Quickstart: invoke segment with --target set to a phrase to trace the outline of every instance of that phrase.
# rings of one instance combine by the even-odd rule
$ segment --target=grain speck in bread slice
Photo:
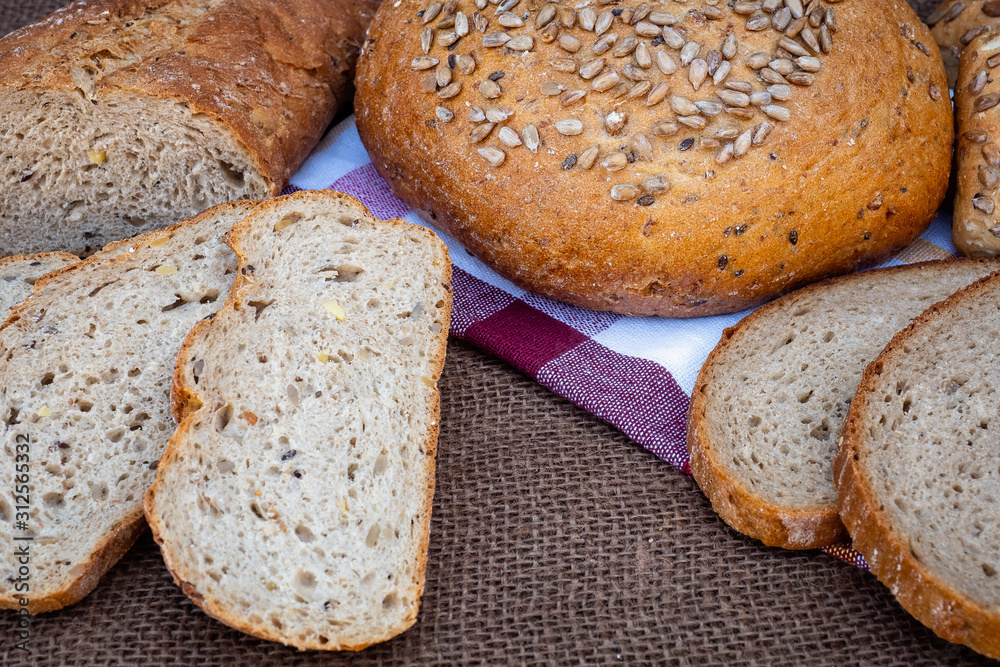
[[[77,256],[61,252],[55,252],[24,256],[13,256],[0,258],[0,324],[6,318],[10,310],[30,294],[36,281],[45,274],[80,261]]]
[[[14,535],[32,535],[30,609],[33,613],[55,610],[78,601],[95,587],[100,577],[126,552],[143,528],[142,495],[154,479],[156,465],[172,431],[169,390],[176,356],[188,331],[197,322],[221,308],[235,275],[236,256],[222,241],[227,230],[253,208],[250,202],[224,204],[176,226],[112,246],[88,259],[40,278],[30,296],[13,310],[0,331],[0,427],[6,455],[0,458],[0,487],[7,490],[0,498],[0,544],[13,545]],[[30,518],[27,532],[15,531],[13,497],[16,445],[30,437]],[[20,595],[10,574],[18,571],[13,549],[3,549],[0,560],[0,608],[17,608]]]
[[[239,277],[226,305],[214,319],[197,325],[182,347],[174,380],[175,412],[182,420],[159,466],[156,482],[146,495],[146,515],[170,571],[185,593],[211,616],[245,633],[304,649],[357,650],[392,637],[414,624],[424,583],[438,426],[439,398],[436,384],[443,366],[451,304],[449,259],[445,247],[430,230],[398,220],[382,221],[371,218],[364,206],[349,196],[327,191],[298,193],[264,203],[232,231],[228,240],[240,258]]]
[[[693,392],[689,416],[688,444],[693,475],[721,517],[734,528],[769,545],[802,550],[833,544],[846,536],[838,515],[831,465],[840,428],[866,363],[875,358],[888,340],[926,308],[972,282],[1000,268],[997,260],[959,260],[886,268],[826,281],[789,294],[755,311],[726,332],[703,366]]]
[[[942,638],[965,645],[992,658],[1000,658],[1000,398],[1000,372],[996,343],[1000,320],[1000,277],[1000,273],[979,281],[926,311],[891,341],[865,371],[847,417],[834,466],[840,514],[855,544],[879,580],[888,586],[903,607]]]

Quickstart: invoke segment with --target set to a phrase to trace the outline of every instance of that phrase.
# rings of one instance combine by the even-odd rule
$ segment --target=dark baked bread
[[[456,237],[469,251],[521,286],[580,306],[643,315],[691,316],[740,310],[799,286],[876,261],[905,246],[928,225],[944,195],[949,172],[953,130],[945,73],[929,31],[902,0],[736,2],[548,4],[517,2],[399,0],[380,6],[359,60],[355,106],[358,129],[376,167],[406,203]]]
[[[1000,30],[989,30],[971,41],[962,54],[955,99],[955,111],[958,131],[956,157],[957,183],[954,207],[952,235],[956,248],[966,256],[987,257],[1000,255],[1000,139],[1000,84],[996,83],[993,68],[1000,63]]]
[[[834,467],[840,514],[857,550],[864,555],[873,572],[907,611],[946,640],[962,643],[992,658],[1000,658],[1000,439],[997,434],[1000,411],[1000,367],[997,363],[996,334],[1000,321],[1000,274],[995,274],[964,289],[924,313],[897,335],[866,369],[847,416]]]
[[[875,358],[892,336],[932,304],[999,268],[1000,260],[956,260],[887,268],[831,279],[784,296],[753,312],[724,334],[703,367],[693,391],[689,417],[688,442],[693,475],[722,518],[737,530],[770,545],[793,549],[815,548],[841,542],[846,535],[838,514],[831,464],[843,421],[866,364]]]
[[[451,307],[450,264],[444,244],[425,228],[399,220],[381,221],[371,218],[363,205],[347,195],[327,191],[300,193],[266,202],[232,230],[228,240],[240,258],[237,282],[224,308],[212,320],[199,323],[183,344],[174,378],[175,414],[183,417],[146,496],[146,514],[169,569],[186,594],[210,615],[243,632],[303,649],[357,650],[400,633],[415,622],[424,583],[438,426],[438,381],[443,364]]]
[[[0,153],[4,186],[0,191],[0,255],[58,249],[80,253],[183,219],[220,202],[276,196],[321,136],[340,104],[349,100],[354,61],[377,0],[155,0],[90,0],[74,3],[0,40]]]

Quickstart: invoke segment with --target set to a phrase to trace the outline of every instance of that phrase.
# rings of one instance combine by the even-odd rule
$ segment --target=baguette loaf
[[[25,256],[0,257],[0,324],[6,318],[10,309],[30,294],[36,281],[45,274],[80,261],[78,257],[67,253],[56,252]]]
[[[95,587],[99,579],[129,548],[143,528],[142,494],[153,481],[156,466],[172,431],[169,394],[171,372],[184,337],[194,324],[220,309],[233,281],[236,258],[222,240],[228,228],[254,207],[250,202],[223,204],[181,224],[112,246],[89,259],[39,278],[32,295],[14,309],[0,331],[0,412],[3,442],[9,455],[0,462],[0,482],[5,490],[14,488],[15,446],[30,439],[30,497],[14,502],[31,506],[27,530],[15,530],[12,497],[0,496],[0,542],[12,546],[16,535],[32,535],[29,610],[34,613],[58,609],[81,599]],[[0,608],[17,608],[21,593],[9,575],[0,579]],[[17,571],[13,548],[0,554],[0,568],[9,574]]]
[[[375,221],[360,203],[344,194],[299,193],[267,202],[232,230],[228,240],[240,258],[239,277],[226,305],[214,319],[199,324],[189,335],[179,356],[173,389],[176,416],[182,417],[145,500],[146,516],[175,581],[206,613],[241,631],[302,649],[357,650],[398,634],[414,623],[423,589],[433,488],[439,400],[436,384],[442,369],[450,316],[450,265],[445,247],[429,230],[400,221]]]
[[[356,54],[378,0],[84,0],[70,5],[0,40],[0,161],[4,166],[0,203],[0,255],[58,249],[81,253],[103,247],[107,242],[171,224],[221,202],[276,196],[322,135],[339,105],[351,99],[350,88]]]
[[[1000,96],[1000,84],[994,82],[993,67],[1000,63],[1000,31],[991,30],[972,40],[962,53],[955,98],[955,109],[958,132],[956,151],[957,184],[955,197],[952,236],[956,248],[965,255],[976,257],[991,257],[1000,254],[1000,135],[1000,109],[996,106]]]
[[[840,514],[857,550],[864,555],[872,571],[906,610],[944,639],[966,645],[987,656],[1000,659],[1000,439],[996,431],[1000,428],[1000,367],[997,363],[996,334],[1000,321],[1000,275],[995,274],[972,285],[926,311],[893,339],[866,369],[848,413],[834,465]]]
[[[838,434],[865,365],[876,356],[890,338],[927,307],[972,282],[1000,268],[997,260],[959,260],[886,268],[834,279],[794,292],[761,308],[727,331],[705,363],[694,388],[689,416],[688,444],[693,475],[722,518],[734,528],[769,545],[801,550],[833,544],[847,537],[838,515],[831,465]]]

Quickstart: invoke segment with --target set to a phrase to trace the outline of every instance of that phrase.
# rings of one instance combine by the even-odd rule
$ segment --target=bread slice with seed
[[[801,550],[833,544],[847,537],[838,516],[831,464],[839,431],[865,366],[894,334],[929,306],[987,274],[1000,269],[1000,260],[955,260],[881,269],[834,279],[791,293],[752,313],[726,332],[703,366],[695,387],[690,408],[688,444],[693,475],[718,513],[733,528],[770,546]]]
[[[400,633],[415,622],[424,583],[439,412],[437,382],[442,369],[450,316],[450,264],[445,246],[428,230],[399,220],[375,221],[361,204],[345,194],[312,191],[268,201],[232,230],[229,242],[240,257],[239,277],[226,305],[214,319],[197,325],[182,347],[174,380],[175,412],[183,418],[158,469],[156,481],[145,497],[146,514],[169,569],[186,594],[210,615],[245,633],[304,649],[357,650]]]
[[[195,323],[216,312],[223,304],[236,272],[235,254],[222,242],[228,229],[252,209],[251,202],[224,204],[173,227],[141,236],[38,279],[32,294],[14,309],[0,331],[0,414],[6,456],[0,460],[0,483],[5,490],[15,488],[15,450],[28,442],[30,497],[0,496],[0,542],[13,546],[15,536],[31,536],[30,612],[52,611],[76,602],[92,590],[100,578],[129,548],[143,528],[142,494],[153,481],[155,467],[172,432],[169,393],[175,358],[186,335]],[[18,571],[13,549],[4,549],[0,561],[0,608],[16,608],[22,591],[10,573]],[[27,527],[15,527],[17,505],[30,505]]]
[[[0,323],[6,318],[11,308],[22,301],[30,294],[36,281],[45,274],[80,261],[77,256],[60,252],[22,256],[13,256],[0,258]]]
[[[1000,277],[999,273],[979,281],[925,312],[893,339],[866,369],[849,411],[834,466],[840,514],[854,542],[880,581],[887,585],[903,607],[942,638],[968,646],[984,655],[1000,659],[1000,394],[1000,367],[997,363],[997,331],[1000,326]]]

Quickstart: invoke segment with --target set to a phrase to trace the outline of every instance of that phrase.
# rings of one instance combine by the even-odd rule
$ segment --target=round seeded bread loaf
[[[949,80],[949,84],[954,87],[957,77],[960,56],[964,48],[976,37],[991,29],[1000,28],[1000,0],[946,0],[927,18],[927,24],[931,26],[931,32],[940,49]]]
[[[761,2],[647,2],[548,4],[526,0],[398,1],[380,6],[359,59],[356,105],[358,129],[375,165],[397,195],[506,277],[535,292],[582,306],[641,315],[691,316],[735,311],[767,300],[783,291],[884,258],[915,238],[927,226],[947,187],[953,130],[944,69],[930,34],[905,2],[765,0]]]
[[[976,257],[988,257],[1000,254],[1000,211],[996,210],[1000,191],[1000,144],[1000,87],[991,76],[991,69],[1000,64],[1000,31],[991,29],[974,38],[962,54],[955,99],[956,117],[959,134],[956,153],[957,183],[952,234],[955,245],[963,254]]]

